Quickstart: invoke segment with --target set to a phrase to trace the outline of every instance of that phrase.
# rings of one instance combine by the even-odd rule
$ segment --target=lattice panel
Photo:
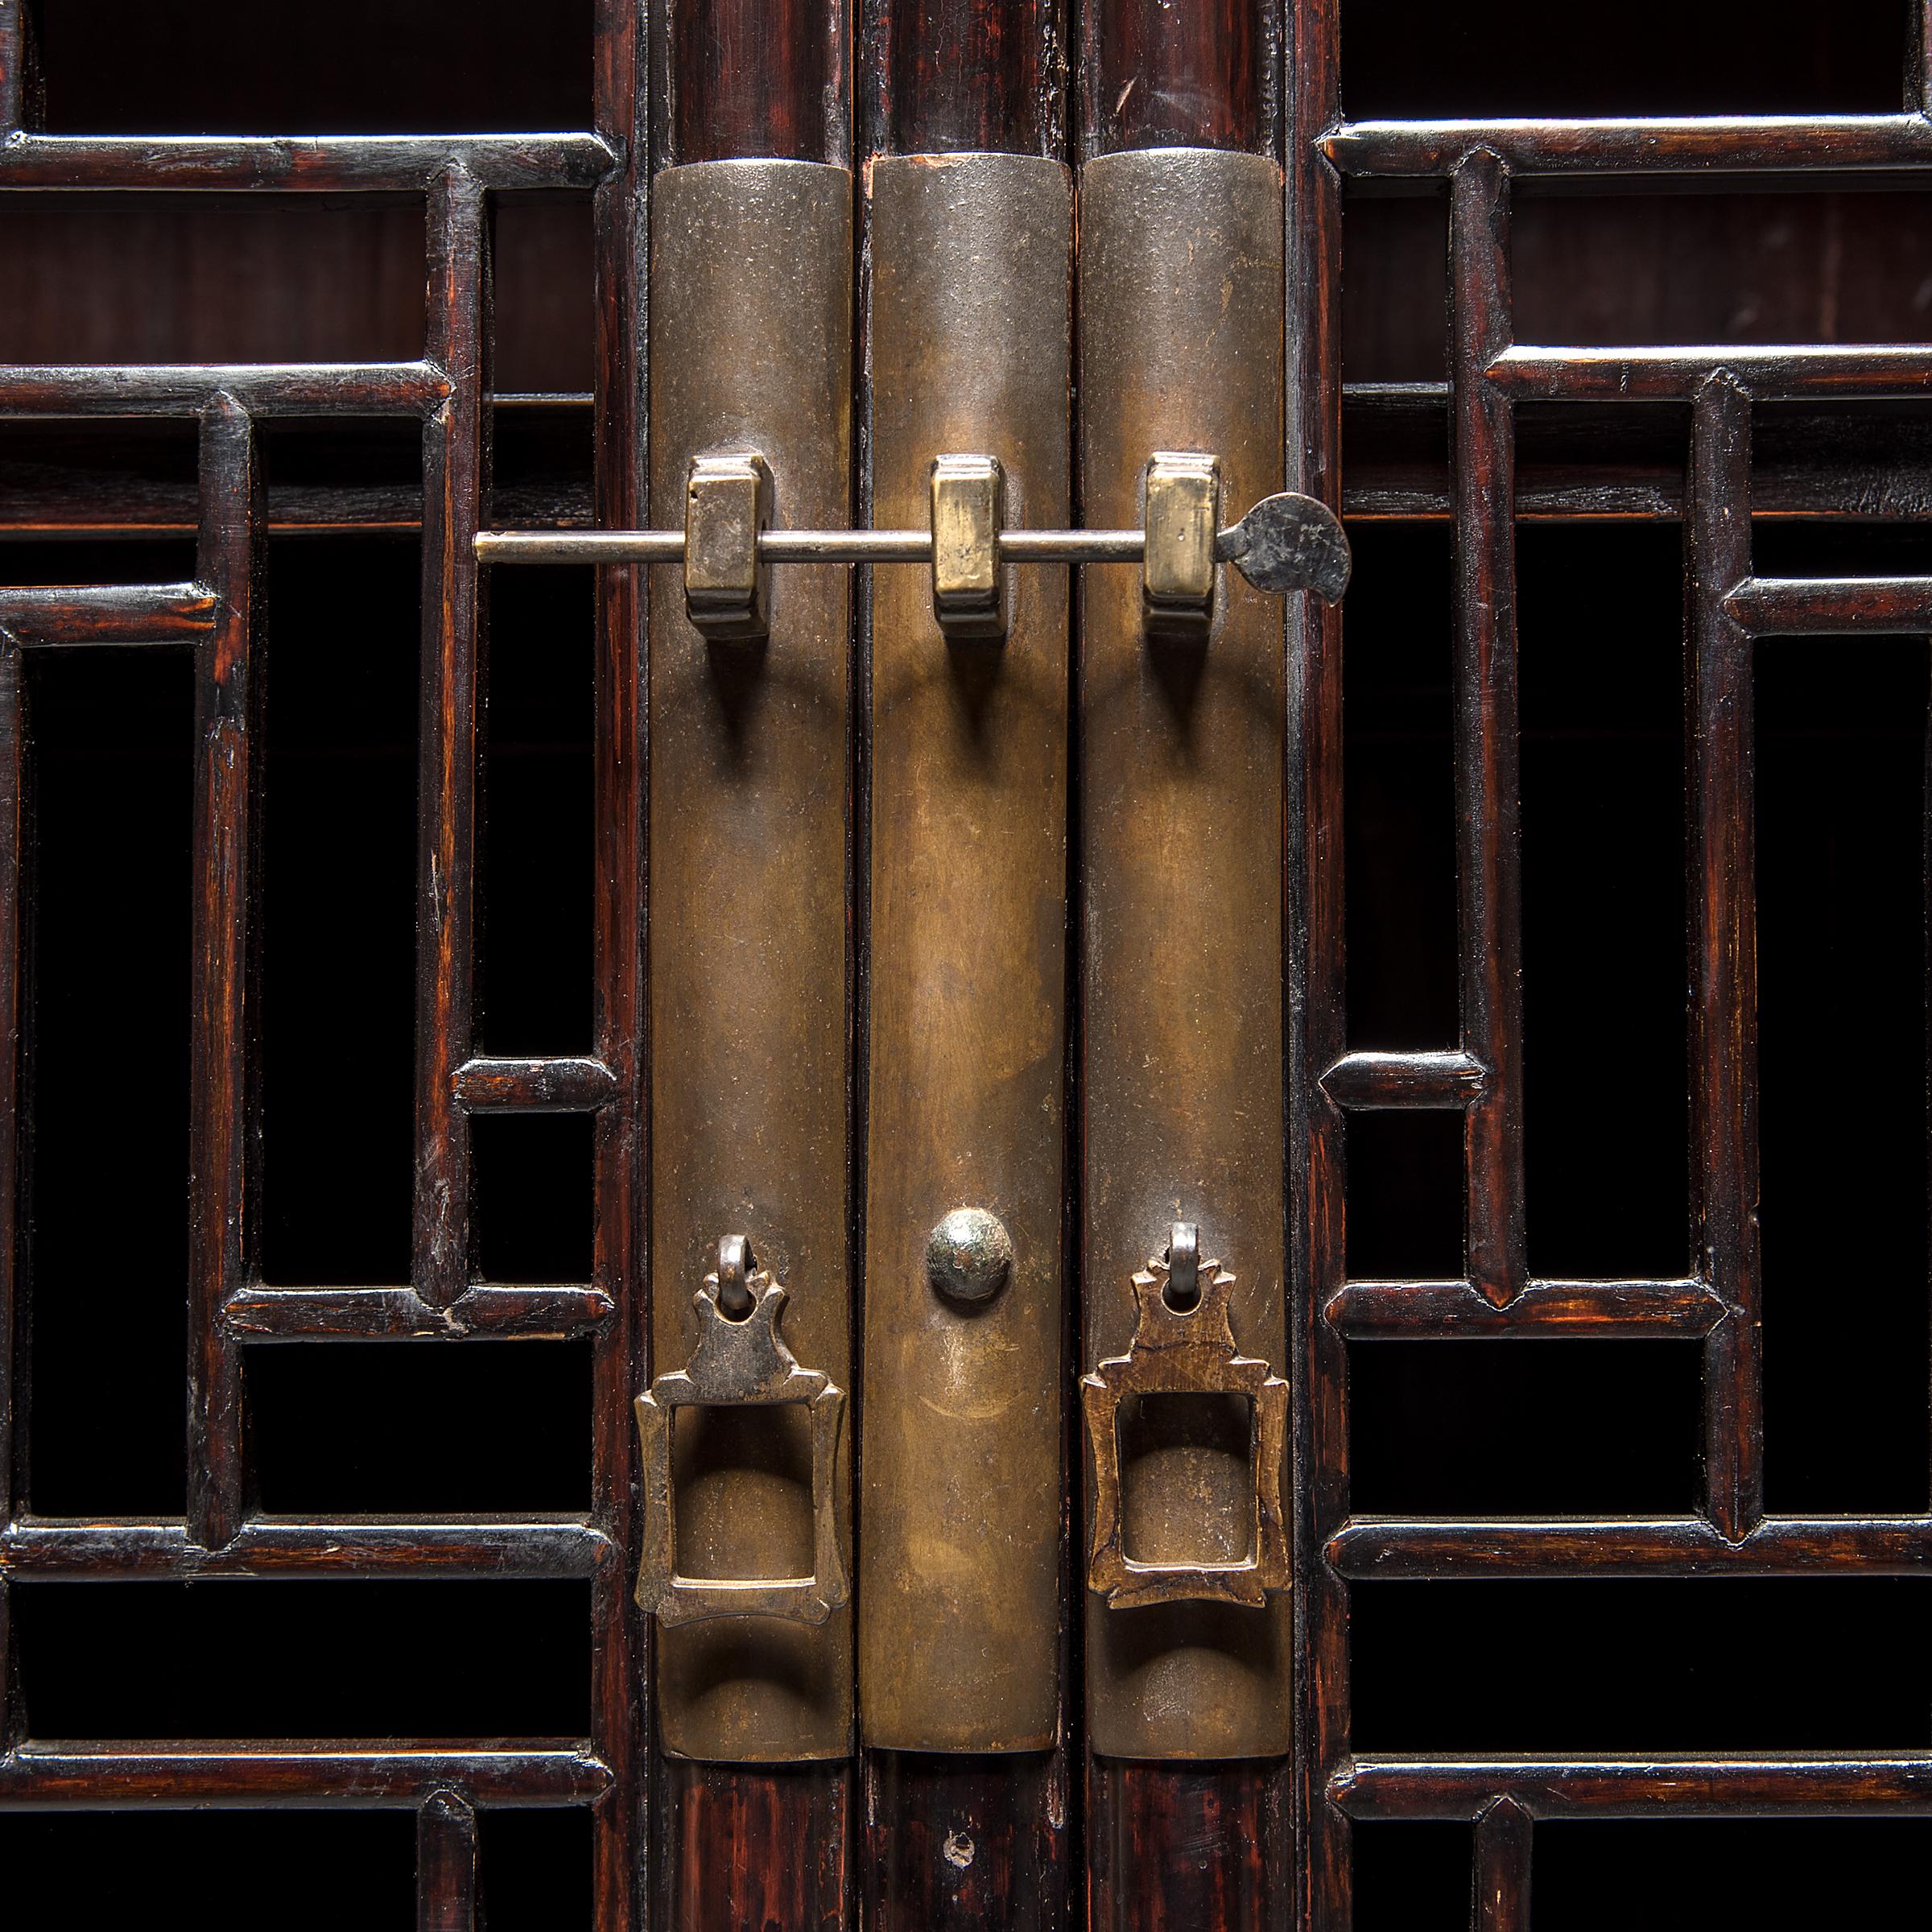
[[[1453,1820],[1474,1823],[1473,1924],[1495,1932],[1527,1926],[1536,1827],[1550,1820],[1922,1816],[1932,1809],[1932,1754],[1884,1752],[1368,1755],[1349,1749],[1348,1584],[1373,1580],[1918,1575],[1932,1553],[1932,1516],[1783,1516],[1766,1512],[1759,1166],[1752,675],[1754,640],[1932,632],[1932,578],[1774,576],[1753,568],[1752,510],[1911,516],[1911,504],[1819,491],[1821,463],[1796,493],[1780,461],[1766,481],[1753,476],[1754,411],[1923,397],[1932,382],[1932,351],[1922,343],[1597,346],[1522,341],[1511,293],[1510,216],[1523,186],[1637,194],[1683,184],[1739,195],[1827,174],[1838,186],[1923,185],[1932,149],[1919,70],[1909,77],[1906,112],[1863,116],[1348,122],[1335,110],[1324,25],[1303,19],[1303,114],[1327,128],[1304,176],[1304,264],[1325,288],[1348,245],[1337,180],[1447,191],[1449,489],[1402,495],[1368,433],[1373,485],[1349,485],[1356,509],[1378,517],[1452,516],[1455,816],[1460,964],[1460,1038],[1432,1052],[1343,1052],[1341,914],[1321,836],[1340,847],[1340,642],[1333,625],[1304,638],[1310,724],[1305,788],[1311,1009],[1305,1076],[1311,1271],[1302,1410],[1310,1657],[1305,1771],[1311,1919],[1330,1928],[1349,1922],[1348,1820]],[[1519,517],[1676,517],[1681,502],[1684,539],[1693,1268],[1680,1278],[1548,1279],[1532,1273],[1525,1246],[1522,886],[1517,592]],[[1483,1339],[1694,1340],[1703,1352],[1702,1492],[1695,1513],[1637,1517],[1405,1517],[1352,1514],[1348,1504],[1346,1340]],[[1340,1240],[1346,1121],[1390,1108],[1459,1113],[1464,1125],[1465,1262],[1460,1279],[1348,1279]],[[1608,480],[1623,436],[1615,411],[1642,401],[1678,405],[1690,431],[1679,474],[1647,493]],[[1539,417],[1537,441],[1519,441],[1518,410],[1534,402],[1576,411],[1573,452],[1601,425],[1608,465],[1594,477],[1549,460],[1564,431]],[[1311,469],[1319,474],[1341,397],[1310,378]],[[1436,1670],[1509,1670],[1506,1643],[1492,1659],[1438,1657]],[[1391,421],[1391,396],[1360,397]]]

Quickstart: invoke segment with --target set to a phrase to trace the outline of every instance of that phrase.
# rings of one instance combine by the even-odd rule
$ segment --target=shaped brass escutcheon
[[[661,1374],[634,1404],[642,1447],[645,1496],[644,1548],[635,1595],[641,1607],[668,1626],[717,1616],[770,1616],[819,1625],[848,1600],[849,1584],[837,1535],[832,1474],[845,1397],[824,1373],[801,1368],[778,1331],[787,1291],[758,1265],[745,1236],[733,1233],[720,1241],[720,1265],[694,1296],[699,1336],[687,1368]],[[686,1406],[764,1406],[793,1403],[807,1407],[811,1422],[814,1569],[807,1576],[731,1579],[690,1578],[676,1572],[671,1442],[675,1410]]]
[[[1280,1495],[1286,1447],[1288,1385],[1262,1360],[1241,1356],[1232,1334],[1228,1304],[1236,1278],[1212,1260],[1198,1260],[1198,1232],[1192,1224],[1175,1224],[1166,1256],[1155,1257],[1131,1278],[1139,1311],[1137,1331],[1126,1355],[1104,1359],[1080,1383],[1095,1486],[1088,1583],[1113,1609],[1193,1600],[1261,1608],[1269,1594],[1290,1588],[1290,1542]],[[1127,1554],[1124,1538],[1118,1413],[1125,1399],[1150,1394],[1232,1394],[1248,1398],[1253,1518],[1247,1558],[1234,1563],[1142,1563]]]

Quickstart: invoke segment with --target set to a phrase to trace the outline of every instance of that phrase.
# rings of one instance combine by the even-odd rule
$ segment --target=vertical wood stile
[[[1281,983],[1281,844],[1286,714],[1278,613],[1242,611],[1243,587],[1222,572],[1239,627],[1216,634],[1191,671],[1176,650],[1150,676],[1139,716],[1194,749],[1201,785],[1228,784],[1220,822],[1256,832],[1254,899],[1232,912],[1216,894],[1249,890],[1247,848],[1237,834],[1161,914],[1130,904],[1146,888],[1112,837],[1125,812],[1171,827],[1193,821],[1166,753],[1129,771],[1107,733],[1129,715],[1120,698],[1143,673],[1137,623],[1128,657],[1096,655],[1138,587],[1089,570],[1081,589],[1082,1072],[1084,1147],[1083,1293],[1085,1365],[1117,1349],[1125,1273],[1159,1246],[1139,1170],[1151,1160],[1173,1198],[1158,1219],[1199,1218],[1203,1241],[1238,1277],[1235,1332],[1247,1351],[1286,1364],[1282,1012],[1228,1012],[1196,1042],[1216,1071],[1171,1059],[1179,1034],[1128,1039],[1141,1025],[1115,997],[1137,970],[1124,949],[1134,927],[1146,959],[1189,930],[1252,938],[1253,963],[1219,962],[1216,998]],[[1228,516],[1281,483],[1278,424],[1268,422],[1265,469],[1230,455],[1269,410],[1247,387],[1279,382],[1280,361],[1265,373],[1216,329],[1181,364],[1156,358],[1154,336],[1104,362],[1091,319],[1108,263],[1096,219],[1106,167],[1157,148],[1241,197],[1227,162],[1278,154],[1282,9],[1253,0],[1100,0],[1082,10],[1080,46],[1080,434],[1082,520],[1094,526],[1137,521],[1137,470],[1151,448],[1114,449],[1108,426],[1125,397],[1146,413],[1130,434],[1176,449],[1220,441]],[[1182,1922],[1216,1930],[1273,1922],[1288,1909],[1290,1854],[1287,1760],[1276,1755],[1164,1761],[1153,1742],[1129,1743],[1141,1725],[1125,1687],[1174,1665],[1207,1673],[1167,1699],[1221,1715],[1196,1734],[1245,1732],[1247,1749],[1286,1750],[1289,1740],[1290,1614],[1189,1603],[1110,1613],[1084,1592],[1090,1744],[1088,1782],[1091,1924],[1111,1930]],[[1195,284],[1152,258],[1168,225],[1199,241],[1207,208],[1184,192],[1159,211],[1146,183],[1125,178],[1115,202],[1136,223],[1141,314]],[[1278,170],[1266,238],[1243,239],[1229,254],[1256,279],[1231,303],[1260,334],[1258,303],[1279,301],[1282,208]],[[1232,1051],[1252,1082],[1241,1104],[1261,1125],[1251,1146],[1214,1111],[1232,1100],[1221,1057]],[[1137,1107],[1125,1087],[1129,1047],[1159,1062]],[[1245,686],[1232,710],[1229,663],[1239,660]],[[1157,1010],[1136,993],[1132,1009],[1150,1022]],[[1177,1198],[1203,1187],[1220,1197],[1208,1203]],[[1237,1253],[1220,1230],[1239,1227]]]
[[[0,1523],[10,1525],[24,1501],[25,1374],[23,1229],[21,1226],[23,936],[22,923],[24,867],[26,711],[23,654],[15,638],[0,630]],[[0,1579],[0,1750],[11,1750],[24,1726],[16,1690],[10,1618],[10,1583]]]
[[[477,1843],[476,1814],[471,1805],[458,1793],[441,1790],[430,1796],[418,1813],[416,1932],[474,1932],[477,1923]]]
[[[659,161],[667,165],[753,158],[845,163],[850,159],[851,47],[848,0],[667,0],[660,14],[664,43],[658,63],[665,80],[659,111],[668,137],[657,143]]]
[[[1064,1132],[1069,572],[1009,567],[1007,634],[998,642],[949,642],[933,619],[930,572],[901,567],[865,573],[861,606],[865,667],[863,898],[865,1431],[860,1525],[861,1713],[865,1755],[863,1914],[884,1932],[1061,1926],[1079,1863],[1079,1824],[1063,1728],[1066,1579],[1061,1500],[1065,1468]],[[943,452],[994,455],[1005,469],[1007,523],[1055,527],[1070,522],[1071,188],[1065,163],[1064,11],[1059,0],[872,0],[863,49],[866,465],[859,521],[888,528],[927,522],[928,467]],[[927,1278],[927,1230],[956,1208],[997,1211],[1014,1246],[1009,1281],[989,1302],[960,1309]]]
[[[0,0],[0,130],[9,134],[23,127],[26,92],[27,50],[25,0]]]
[[[1289,601],[1285,981],[1302,996],[1290,1001],[1288,1031],[1287,1219],[1295,1545],[1294,1924],[1302,1927],[1346,1928],[1352,1909],[1349,1822],[1327,1798],[1327,1773],[1346,1758],[1350,1744],[1347,1584],[1325,1558],[1326,1543],[1348,1515],[1348,1349],[1322,1311],[1344,1281],[1346,1118],[1322,1087],[1321,1075],[1346,1051],[1343,771],[1343,612],[1308,594]],[[1339,0],[1308,0],[1293,9],[1286,104],[1286,260],[1289,295],[1284,427],[1287,486],[1316,496],[1340,514],[1342,501],[1341,272],[1344,228],[1340,178],[1319,146],[1319,135],[1339,118]]]
[[[1497,156],[1480,148],[1463,159],[1451,184],[1451,248],[1455,518],[1455,723],[1463,1046],[1488,1069],[1488,1087],[1466,1109],[1467,1267],[1476,1288],[1497,1307],[1513,1301],[1526,1282],[1522,1129],[1521,934],[1515,568],[1513,404],[1484,373],[1512,336],[1509,270],[1509,175]]]
[[[1530,1814],[1511,1797],[1503,1796],[1485,1808],[1476,1823],[1471,1932],[1529,1932],[1530,1920],[1532,1820]]]
[[[745,1231],[790,1286],[784,1331],[799,1360],[850,1390],[849,576],[838,566],[793,568],[774,583],[773,635],[756,671],[745,648],[692,642],[676,572],[658,572],[650,592],[650,1215],[652,1369],[660,1375],[688,1356],[692,1293],[722,1234]],[[849,453],[835,489],[814,465],[820,372],[778,313],[819,316],[822,271],[850,272],[851,180],[844,175],[843,241],[825,242],[832,187],[794,182],[810,225],[741,231],[729,264],[700,251],[686,217],[664,213],[667,180],[708,162],[848,163],[851,43],[845,0],[681,0],[653,12],[652,278],[675,241],[687,270],[718,275],[717,295],[653,306],[650,520],[681,522],[685,452],[667,431],[667,407],[682,410],[701,436],[742,448],[780,420],[795,439],[775,459],[778,523],[842,525],[850,520]],[[661,1748],[654,1887],[665,1925],[691,1932],[759,1924],[840,1926],[851,1912],[852,1612],[846,1608],[817,1631],[771,1620],[724,1620],[658,1633],[654,1708]],[[795,920],[784,977],[743,999],[720,989],[692,949],[719,919],[758,922],[739,961],[778,957],[769,922]],[[718,1506],[750,1470],[733,1465],[728,1447],[711,1476],[708,1538],[748,1528],[740,1513]],[[707,1092],[741,1119],[768,1078],[784,1151],[733,1126]],[[671,873],[672,815],[718,835],[711,860]],[[683,389],[701,331],[720,380],[704,398]],[[723,1000],[758,1068],[719,1063]],[[845,286],[838,408],[850,408],[850,281]],[[838,1480],[845,1495],[857,1420],[848,1400]],[[723,218],[733,192],[680,187]],[[844,640],[836,671],[821,659],[823,625]],[[828,1004],[844,1018],[829,1066],[823,1022]],[[753,324],[741,297],[764,303],[772,328]],[[665,1117],[672,1092],[689,1096],[674,1129]],[[828,1134],[836,1139],[836,1170],[819,1170]],[[756,1176],[736,1156],[760,1145]],[[804,1748],[778,1749],[774,1723]]]
[[[202,416],[200,572],[217,604],[215,626],[197,648],[196,664],[194,1008],[191,1026],[189,1317],[187,1516],[192,1536],[210,1548],[229,1542],[241,1527],[244,1504],[241,1354],[221,1327],[225,1302],[246,1280],[254,1243],[248,1161],[253,1015],[249,1009],[253,795],[259,758],[260,675],[254,650],[260,559],[262,482],[253,422],[229,395],[218,394]]]
[[[631,1932],[647,1922],[650,1648],[623,1555],[637,1546],[637,1485],[631,1401],[649,1378],[646,1245],[647,1240],[645,951],[646,898],[644,572],[618,564],[597,571],[595,719],[596,877],[593,1039],[597,1056],[612,1074],[614,1095],[596,1116],[595,1280],[611,1298],[615,1313],[597,1336],[592,1352],[592,1518],[613,1548],[592,1581],[593,1747],[613,1777],[592,1818],[596,1932]],[[600,527],[634,528],[644,517],[648,345],[648,120],[642,0],[597,0],[593,107],[596,126],[622,159],[594,192],[594,491]]]
[[[473,1024],[475,849],[481,579],[473,549],[487,487],[486,406],[489,275],[485,191],[460,161],[452,160],[432,184],[428,200],[428,355],[451,387],[424,425],[422,544],[423,649],[421,678],[415,1201],[413,1282],[431,1307],[447,1307],[469,1285],[470,1179],[469,1122],[456,1093],[456,1071],[470,1057]]]
[[[1762,1517],[1762,1405],[1758,1204],[1756,915],[1752,649],[1748,634],[1725,608],[1725,597],[1750,573],[1751,397],[1721,369],[1700,386],[1693,404],[1686,545],[1692,1019],[1693,1241],[1698,1273],[1718,1294],[1726,1313],[1704,1342],[1704,1507],[1710,1521],[1728,1541],[1743,1538]]]

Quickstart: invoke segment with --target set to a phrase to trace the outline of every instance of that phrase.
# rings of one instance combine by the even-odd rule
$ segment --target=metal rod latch
[[[694,627],[719,640],[752,640],[766,634],[770,564],[925,563],[933,570],[935,617],[949,637],[989,638],[1005,634],[1004,567],[1009,564],[1139,562],[1150,633],[1204,638],[1213,613],[1215,567],[1231,562],[1254,588],[1277,594],[1308,588],[1331,604],[1345,591],[1352,564],[1348,543],[1340,522],[1325,504],[1295,492],[1266,496],[1232,526],[1219,526],[1219,465],[1211,455],[1158,452],[1146,469],[1141,530],[1032,530],[1004,527],[1004,475],[993,456],[941,455],[931,470],[931,525],[927,530],[796,530],[771,527],[775,491],[770,472],[755,451],[697,457],[690,465],[685,530],[582,531],[489,530],[475,536],[477,561],[493,564],[683,563],[687,612]]]

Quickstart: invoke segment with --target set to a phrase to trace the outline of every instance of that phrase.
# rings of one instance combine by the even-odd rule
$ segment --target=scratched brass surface
[[[1280,1368],[1285,1357],[1282,865],[1284,712],[1282,606],[1222,565],[1206,645],[1146,638],[1137,572],[1091,568],[1083,575],[1081,699],[1084,962],[1084,1365],[1126,1352],[1137,1319],[1132,1279],[1179,1220],[1199,1223],[1200,1245],[1237,1278],[1229,1311],[1241,1352]],[[1080,174],[1079,339],[1084,521],[1096,526],[1137,523],[1141,473],[1155,450],[1218,456],[1225,504],[1239,510],[1282,487],[1282,201],[1279,170],[1265,157],[1165,148],[1118,153],[1087,163]],[[1084,1590],[1089,1736],[1100,1754],[1144,1758],[1265,1757],[1288,1748],[1290,1610],[1282,1596],[1260,1608],[1192,1601],[1115,1609]],[[1241,1430],[1184,1396],[1123,1433],[1122,1505],[1135,1554],[1151,1562],[1239,1558],[1254,1504]]]
[[[1005,642],[945,640],[934,617],[930,570],[904,564],[873,572],[871,993],[860,1601],[861,1709],[868,1744],[905,1750],[1020,1751],[1051,1747],[1057,1729],[1062,1566],[1062,1118],[1066,862],[1068,573],[1060,567],[1007,567]],[[1071,186],[1060,165],[1030,156],[965,155],[881,159],[873,166],[872,339],[875,524],[917,528],[927,522],[931,459],[946,452],[992,455],[1004,465],[1009,524],[1055,527],[1067,522]],[[990,1210],[1010,1233],[1013,1258],[1004,1287],[980,1302],[942,1296],[927,1278],[928,1232],[954,1208]],[[1118,571],[1137,600],[1137,572]]]
[[[771,573],[768,641],[708,642],[687,621],[679,572],[652,572],[650,638],[652,1335],[657,1368],[682,1367],[696,1339],[692,1300],[726,1233],[739,1230],[788,1290],[783,1336],[800,1365],[851,1387],[847,1212],[848,574],[843,565],[800,565]],[[687,464],[695,455],[756,449],[772,471],[774,527],[843,527],[849,522],[852,181],[846,171],[814,163],[729,160],[666,170],[652,187],[650,505],[654,525],[682,525]],[[773,1618],[719,1618],[658,1632],[658,1703],[663,1744],[673,1754],[723,1761],[779,1761],[845,1756],[852,1732],[851,1610],[815,1627]],[[677,1567],[683,1575],[747,1577],[807,1574],[812,1570],[810,1420],[798,1406],[685,1412],[674,1430]],[[849,1563],[849,1436],[837,1455],[838,1514]]]

